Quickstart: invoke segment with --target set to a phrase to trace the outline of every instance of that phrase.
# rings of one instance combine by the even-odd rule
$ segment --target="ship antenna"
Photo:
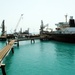
[[[67,24],[67,15],[68,17],[67,13],[65,16],[66,22]]]

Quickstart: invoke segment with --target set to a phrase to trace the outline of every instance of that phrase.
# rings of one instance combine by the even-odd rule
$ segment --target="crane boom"
[[[22,18],[23,14],[21,14],[21,15],[18,22],[14,31],[15,33],[16,31],[18,26]]]

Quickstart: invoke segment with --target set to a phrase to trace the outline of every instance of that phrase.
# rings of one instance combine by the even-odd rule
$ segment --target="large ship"
[[[57,24],[55,25],[57,26],[56,31],[54,31],[51,33],[53,40],[60,41],[64,42],[75,43],[75,19],[74,21],[73,16],[70,16],[69,22],[67,22],[67,15],[65,15],[66,18],[66,22],[60,22]]]

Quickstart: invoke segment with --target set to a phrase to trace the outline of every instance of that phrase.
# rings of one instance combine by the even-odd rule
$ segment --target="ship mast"
[[[41,35],[43,32],[44,25],[43,24],[43,20],[41,20],[40,32]]]
[[[67,15],[68,17],[67,13],[65,16],[66,22],[67,24]]]

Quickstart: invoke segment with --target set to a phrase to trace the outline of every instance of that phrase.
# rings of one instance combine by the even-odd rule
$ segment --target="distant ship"
[[[57,26],[56,31],[54,31],[50,33],[53,39],[54,40],[64,42],[75,43],[75,20],[74,20],[72,15],[70,18],[68,23],[67,20],[67,15],[65,15],[66,19],[66,22],[60,22],[57,24],[55,25]]]

